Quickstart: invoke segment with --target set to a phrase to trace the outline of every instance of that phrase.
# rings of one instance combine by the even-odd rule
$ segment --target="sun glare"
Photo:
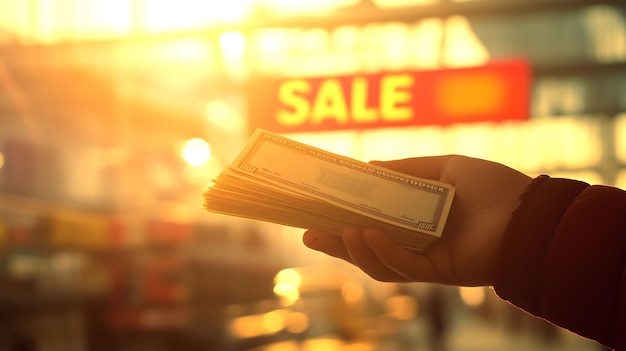
[[[259,0],[260,3],[273,12],[282,15],[295,15],[299,14],[314,15],[319,15],[327,13],[337,8],[358,4],[358,0],[301,0],[297,1],[287,0]]]
[[[246,43],[245,36],[240,32],[232,31],[222,33],[219,37],[219,41],[222,51],[227,58],[238,58],[242,56],[244,52]]]
[[[182,154],[183,158],[188,164],[194,166],[198,166],[202,165],[208,161],[211,155],[211,148],[209,144],[204,140],[200,138],[193,138],[184,143]]]
[[[179,30],[201,28],[216,22],[234,22],[242,20],[247,14],[254,0],[203,1],[205,0],[179,0],[175,2],[163,0],[145,0],[143,15],[143,19],[145,28],[148,32],[158,32],[172,30]]]

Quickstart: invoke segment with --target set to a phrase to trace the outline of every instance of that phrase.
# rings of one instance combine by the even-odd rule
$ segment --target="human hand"
[[[409,282],[419,281],[458,285],[493,285],[496,260],[505,228],[518,202],[519,197],[531,181],[530,177],[498,163],[463,156],[449,155],[445,156],[414,158],[383,162],[377,161],[371,163],[400,172],[427,179],[437,180],[457,187],[455,197],[442,236],[421,253],[409,250],[394,243],[385,233],[373,228],[360,230],[356,227],[347,227],[337,236],[315,230],[305,231],[303,241],[307,247],[345,260],[357,266],[373,278],[382,281]]]

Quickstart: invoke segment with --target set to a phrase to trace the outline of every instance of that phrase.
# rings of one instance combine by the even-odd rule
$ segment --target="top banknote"
[[[454,187],[436,181],[418,178],[319,149],[261,129],[257,129],[235,161],[217,177],[213,184],[205,193],[205,210],[212,212],[276,223],[301,228],[324,230],[331,234],[337,234],[348,225],[379,228],[389,234],[394,241],[410,249],[421,250],[441,235],[450,209],[454,194]]]

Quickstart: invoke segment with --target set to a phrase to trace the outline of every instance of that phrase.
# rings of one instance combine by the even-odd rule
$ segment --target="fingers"
[[[441,177],[443,169],[446,163],[451,158],[456,156],[454,155],[447,155],[443,156],[421,157],[387,161],[370,161],[371,164],[387,168],[401,173],[408,174],[427,179],[439,180]]]
[[[416,253],[408,250],[394,243],[384,232],[374,229],[366,229],[363,233],[363,240],[374,252],[379,260],[384,266],[393,271],[398,275],[403,277],[408,281],[433,282],[439,282],[440,278],[435,266],[428,256]]]
[[[375,229],[367,229],[362,231],[354,227],[347,227],[342,232],[341,238],[321,232],[310,230],[303,235],[303,243],[310,248],[344,260],[355,265],[376,280],[394,282],[426,281],[433,282],[438,281],[438,275],[432,263],[428,257],[408,250],[396,244],[384,233]]]
[[[343,242],[351,259],[352,263],[356,265],[373,278],[382,281],[407,282],[410,280],[387,267],[383,262],[381,262],[377,254],[366,242],[361,231],[354,227],[347,227],[342,232],[342,236]]]
[[[322,231],[314,230],[311,229],[306,231],[303,236],[303,241],[304,245],[314,250],[322,252],[334,257],[340,258],[352,263],[351,259],[340,237],[328,234]]]

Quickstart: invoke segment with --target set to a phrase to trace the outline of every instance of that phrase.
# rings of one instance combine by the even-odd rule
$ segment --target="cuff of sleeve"
[[[583,182],[566,179],[551,178],[545,175],[534,179],[520,198],[519,206],[513,213],[505,232],[496,270],[494,289],[500,297],[537,316],[543,317],[540,308],[538,290],[545,255],[554,232],[561,218],[574,199],[589,185]]]

